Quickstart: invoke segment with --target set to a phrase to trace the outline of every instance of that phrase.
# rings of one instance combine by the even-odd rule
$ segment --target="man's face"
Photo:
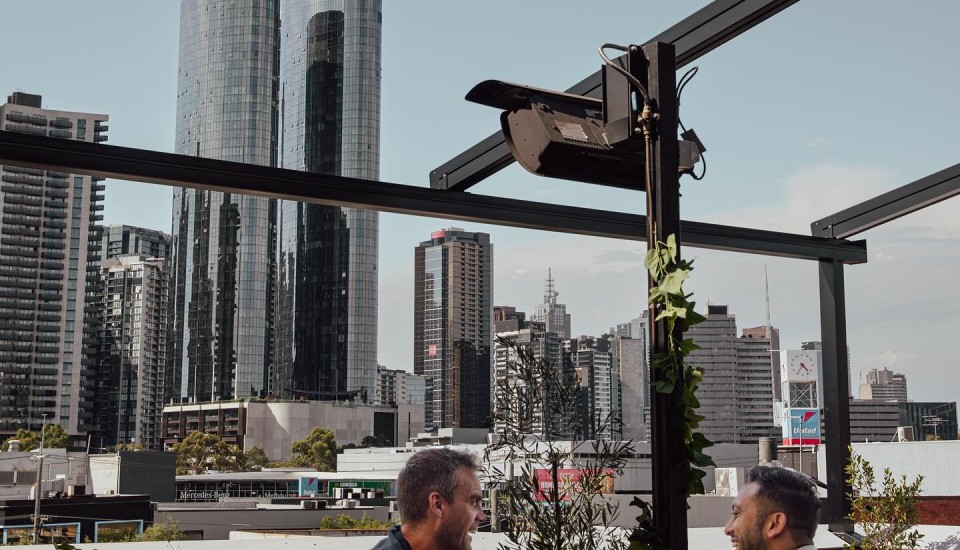
[[[765,519],[758,496],[759,485],[755,483],[748,483],[741,488],[733,503],[731,517],[724,529],[724,533],[731,538],[732,547],[736,550],[764,550],[765,544],[763,533]]]
[[[478,478],[474,472],[461,467],[458,471],[458,483],[451,502],[446,502],[436,538],[441,550],[470,550],[472,542],[472,533],[476,531],[480,522],[485,519],[481,506],[483,496]]]

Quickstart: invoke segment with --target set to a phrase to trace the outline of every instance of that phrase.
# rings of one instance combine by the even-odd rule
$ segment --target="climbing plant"
[[[665,320],[667,339],[666,350],[655,353],[651,361],[652,370],[661,373],[651,385],[657,393],[674,396],[669,401],[671,409],[667,415],[672,429],[681,433],[683,446],[679,456],[688,464],[687,495],[704,493],[703,479],[706,473],[700,468],[716,465],[704,450],[713,444],[701,433],[696,431],[704,417],[696,412],[700,406],[696,391],[703,377],[703,369],[685,363],[685,358],[698,347],[691,338],[683,339],[681,335],[694,325],[703,321],[704,317],[695,311],[695,302],[689,300],[693,295],[684,293],[683,286],[693,269],[693,260],[678,259],[676,237],[672,234],[667,237],[666,242],[656,241],[645,256],[645,266],[655,283],[650,289],[648,301],[656,315],[652,321]],[[637,518],[638,525],[631,536],[631,550],[651,550],[663,548],[659,534],[655,530],[650,504],[636,497],[632,503],[642,511]]]

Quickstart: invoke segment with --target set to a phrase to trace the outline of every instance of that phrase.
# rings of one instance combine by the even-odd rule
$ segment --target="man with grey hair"
[[[397,482],[397,501],[402,524],[391,529],[386,539],[374,546],[372,550],[471,550],[472,533],[476,531],[480,522],[486,519],[481,507],[483,495],[477,474],[478,465],[473,455],[465,452],[444,448],[422,450],[413,454],[399,474]]]

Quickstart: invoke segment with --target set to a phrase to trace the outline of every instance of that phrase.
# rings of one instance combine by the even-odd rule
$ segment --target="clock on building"
[[[804,350],[790,353],[788,360],[787,371],[788,381],[816,381],[818,366],[816,353]]]

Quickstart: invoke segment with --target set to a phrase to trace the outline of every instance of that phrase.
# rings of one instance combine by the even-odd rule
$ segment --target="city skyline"
[[[943,1],[913,6],[877,1],[868,11],[853,5],[797,4],[697,61],[701,71],[684,92],[682,117],[706,141],[709,170],[705,182],[684,181],[683,218],[806,233],[810,221],[956,163],[957,139],[950,124],[960,108],[949,96],[958,76],[942,69],[949,57],[930,53],[960,50],[948,27],[960,8]],[[600,67],[595,47],[602,42],[635,42],[655,35],[705,3],[655,4],[655,11],[599,29],[585,29],[575,40],[555,41],[547,30],[532,27],[544,4],[523,5],[509,18],[488,7],[423,2],[415,6],[384,5],[383,115],[381,176],[385,181],[426,185],[426,173],[496,129],[496,112],[463,102],[463,94],[480,79],[499,78],[562,90]],[[14,59],[0,78],[4,94],[18,89],[42,95],[52,108],[111,113],[111,144],[170,151],[176,87],[176,4],[150,6],[141,14],[117,1],[80,9],[54,1],[11,7],[11,21],[55,8],[65,29],[86,23],[101,32],[95,44],[62,42],[72,33],[51,31],[51,42]],[[957,392],[938,383],[953,366],[948,342],[960,323],[953,312],[960,295],[950,275],[960,270],[957,205],[947,203],[867,233],[871,263],[847,268],[847,319],[854,386],[862,372],[885,367],[907,374],[917,399],[956,400]],[[540,295],[546,268],[551,267],[572,317],[572,334],[598,334],[617,321],[636,317],[643,308],[644,292],[627,295],[622,290],[643,285],[642,245],[461,223],[467,231],[487,231],[498,244],[495,304],[511,304],[530,312]],[[685,249],[684,254],[699,258],[690,285],[699,303],[729,303],[745,327],[763,323],[763,262],[769,265],[773,324],[781,329],[782,348],[795,349],[800,341],[820,339],[815,266],[801,262]],[[411,325],[412,264],[400,253],[448,221],[385,215],[381,217],[379,363],[409,370],[409,336],[391,327]],[[592,186],[538,179],[513,167],[477,187],[473,192],[640,211],[643,196]],[[169,232],[169,215],[154,204],[169,204],[170,189],[108,180],[105,222],[141,225]],[[897,132],[910,137],[908,155],[890,135],[890,93],[910,80],[910,115],[897,118]],[[56,87],[53,83],[72,73],[72,66],[100,79],[107,85]],[[550,3],[560,21],[574,21],[579,11],[570,3]],[[0,41],[9,49],[27,39],[15,25]],[[937,265],[921,281],[927,291],[916,293],[916,265]],[[483,48],[436,48],[437,43],[483,42]],[[632,3],[610,3],[610,13],[638,10]],[[483,28],[495,26],[503,39],[489,43]],[[156,22],[149,28],[129,24],[135,16]],[[809,28],[818,28],[818,40],[810,41]],[[40,74],[53,67],[57,80]],[[890,37],[897,37],[898,48],[889,48]],[[848,55],[835,55],[836,42]]]

